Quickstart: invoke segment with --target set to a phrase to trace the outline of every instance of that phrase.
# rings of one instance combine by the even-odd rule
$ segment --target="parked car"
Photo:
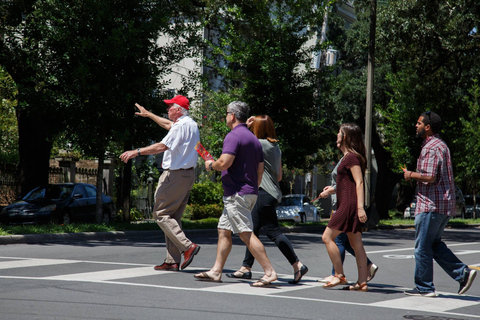
[[[83,183],[64,183],[60,184],[50,184],[46,186],[36,188],[31,191],[22,199],[6,207],[1,211],[0,218],[1,222],[7,224],[37,224],[53,222],[67,224],[74,222],[94,222],[96,215],[96,187],[92,185]],[[103,208],[103,218],[102,222],[107,223],[116,215],[114,204],[110,197],[102,194]]]
[[[317,214],[318,210],[315,206],[310,203],[310,199],[304,194],[292,194],[283,196],[280,204],[276,209],[278,220],[288,221],[292,221],[298,223],[311,222],[320,220],[320,216]]]
[[[455,216],[458,217],[464,218],[465,214],[465,199],[462,192],[460,188],[456,187],[456,209]],[[412,201],[409,206],[405,209],[404,213],[404,217],[405,219],[412,218],[414,217],[416,205],[417,200],[415,195]]]
[[[465,200],[465,211],[464,218],[473,218],[474,201],[474,196],[472,195],[466,195],[464,196]],[[476,202],[476,211],[475,216],[476,218],[480,217],[480,195],[475,196]]]

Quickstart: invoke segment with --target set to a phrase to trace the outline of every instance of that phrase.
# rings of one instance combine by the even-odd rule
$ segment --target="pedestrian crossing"
[[[480,297],[469,295],[460,296],[454,293],[438,292],[440,297],[434,298],[403,296],[403,290],[408,288],[391,287],[383,287],[373,284],[369,287],[371,292],[380,291],[390,291],[390,295],[361,293],[353,293],[349,296],[347,292],[341,294],[344,299],[334,298],[322,288],[323,284],[317,281],[316,278],[305,276],[301,285],[291,285],[281,280],[283,278],[288,279],[292,275],[279,275],[280,280],[265,288],[252,288],[249,284],[256,280],[240,280],[228,281],[221,283],[201,282],[193,279],[192,275],[179,272],[163,271],[155,271],[152,265],[124,263],[57,259],[48,259],[9,257],[0,257],[0,279],[21,279],[31,281],[63,281],[101,283],[112,285],[145,286],[143,287],[177,290],[199,291],[206,294],[211,293],[237,294],[255,296],[267,296],[271,298],[304,300],[320,302],[359,305],[365,307],[399,309],[429,312],[451,316],[474,318],[480,319],[478,312],[480,305]],[[166,285],[158,281],[143,283],[136,279],[153,276],[158,277],[184,276],[191,277],[191,285]],[[48,268],[50,274],[45,274],[44,269],[49,266],[58,266],[59,268]],[[348,301],[349,297],[359,297],[363,297],[361,303],[355,299]],[[316,290],[315,294],[299,294],[299,292],[306,292],[310,290]],[[67,272],[65,271],[80,270],[85,272]],[[35,268],[42,268],[42,270],[35,272]],[[55,274],[51,274],[53,270],[57,270]],[[25,276],[25,270],[30,270]],[[262,274],[254,275],[259,278]]]

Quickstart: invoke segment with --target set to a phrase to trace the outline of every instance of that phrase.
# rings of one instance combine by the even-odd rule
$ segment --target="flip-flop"
[[[194,275],[194,278],[201,281],[216,282],[222,283],[222,280],[218,280],[214,279],[209,275],[205,272],[203,272],[197,275]]]
[[[253,287],[264,287],[272,285],[270,284],[272,283],[262,278],[258,280],[254,283],[250,285]],[[255,284],[261,284],[259,285],[253,285]]]
[[[234,273],[231,273],[225,275],[230,278],[247,279],[251,279],[252,277],[252,273],[250,271],[244,272],[238,270],[235,272],[240,273],[242,274],[239,276]]]

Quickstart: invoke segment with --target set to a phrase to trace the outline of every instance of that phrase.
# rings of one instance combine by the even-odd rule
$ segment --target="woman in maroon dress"
[[[342,161],[337,170],[337,178],[336,182],[337,190],[337,206],[336,213],[332,216],[322,237],[335,270],[335,276],[331,281],[324,285],[324,288],[329,288],[347,283],[339,250],[334,240],[342,232],[346,233],[350,243],[355,252],[356,261],[358,270],[358,280],[355,285],[346,287],[344,289],[360,291],[368,291],[367,282],[367,258],[365,250],[363,246],[361,230],[362,224],[366,222],[367,218],[364,206],[364,187],[363,176],[366,166],[365,148],[361,130],[356,124],[346,123],[341,126],[337,135],[337,146],[342,152],[344,156]]]

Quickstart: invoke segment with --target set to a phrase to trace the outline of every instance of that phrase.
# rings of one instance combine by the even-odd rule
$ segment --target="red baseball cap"
[[[189,110],[189,106],[190,104],[188,99],[184,96],[180,95],[176,95],[175,97],[169,100],[164,100],[164,102],[168,105],[175,103],[187,110]]]

